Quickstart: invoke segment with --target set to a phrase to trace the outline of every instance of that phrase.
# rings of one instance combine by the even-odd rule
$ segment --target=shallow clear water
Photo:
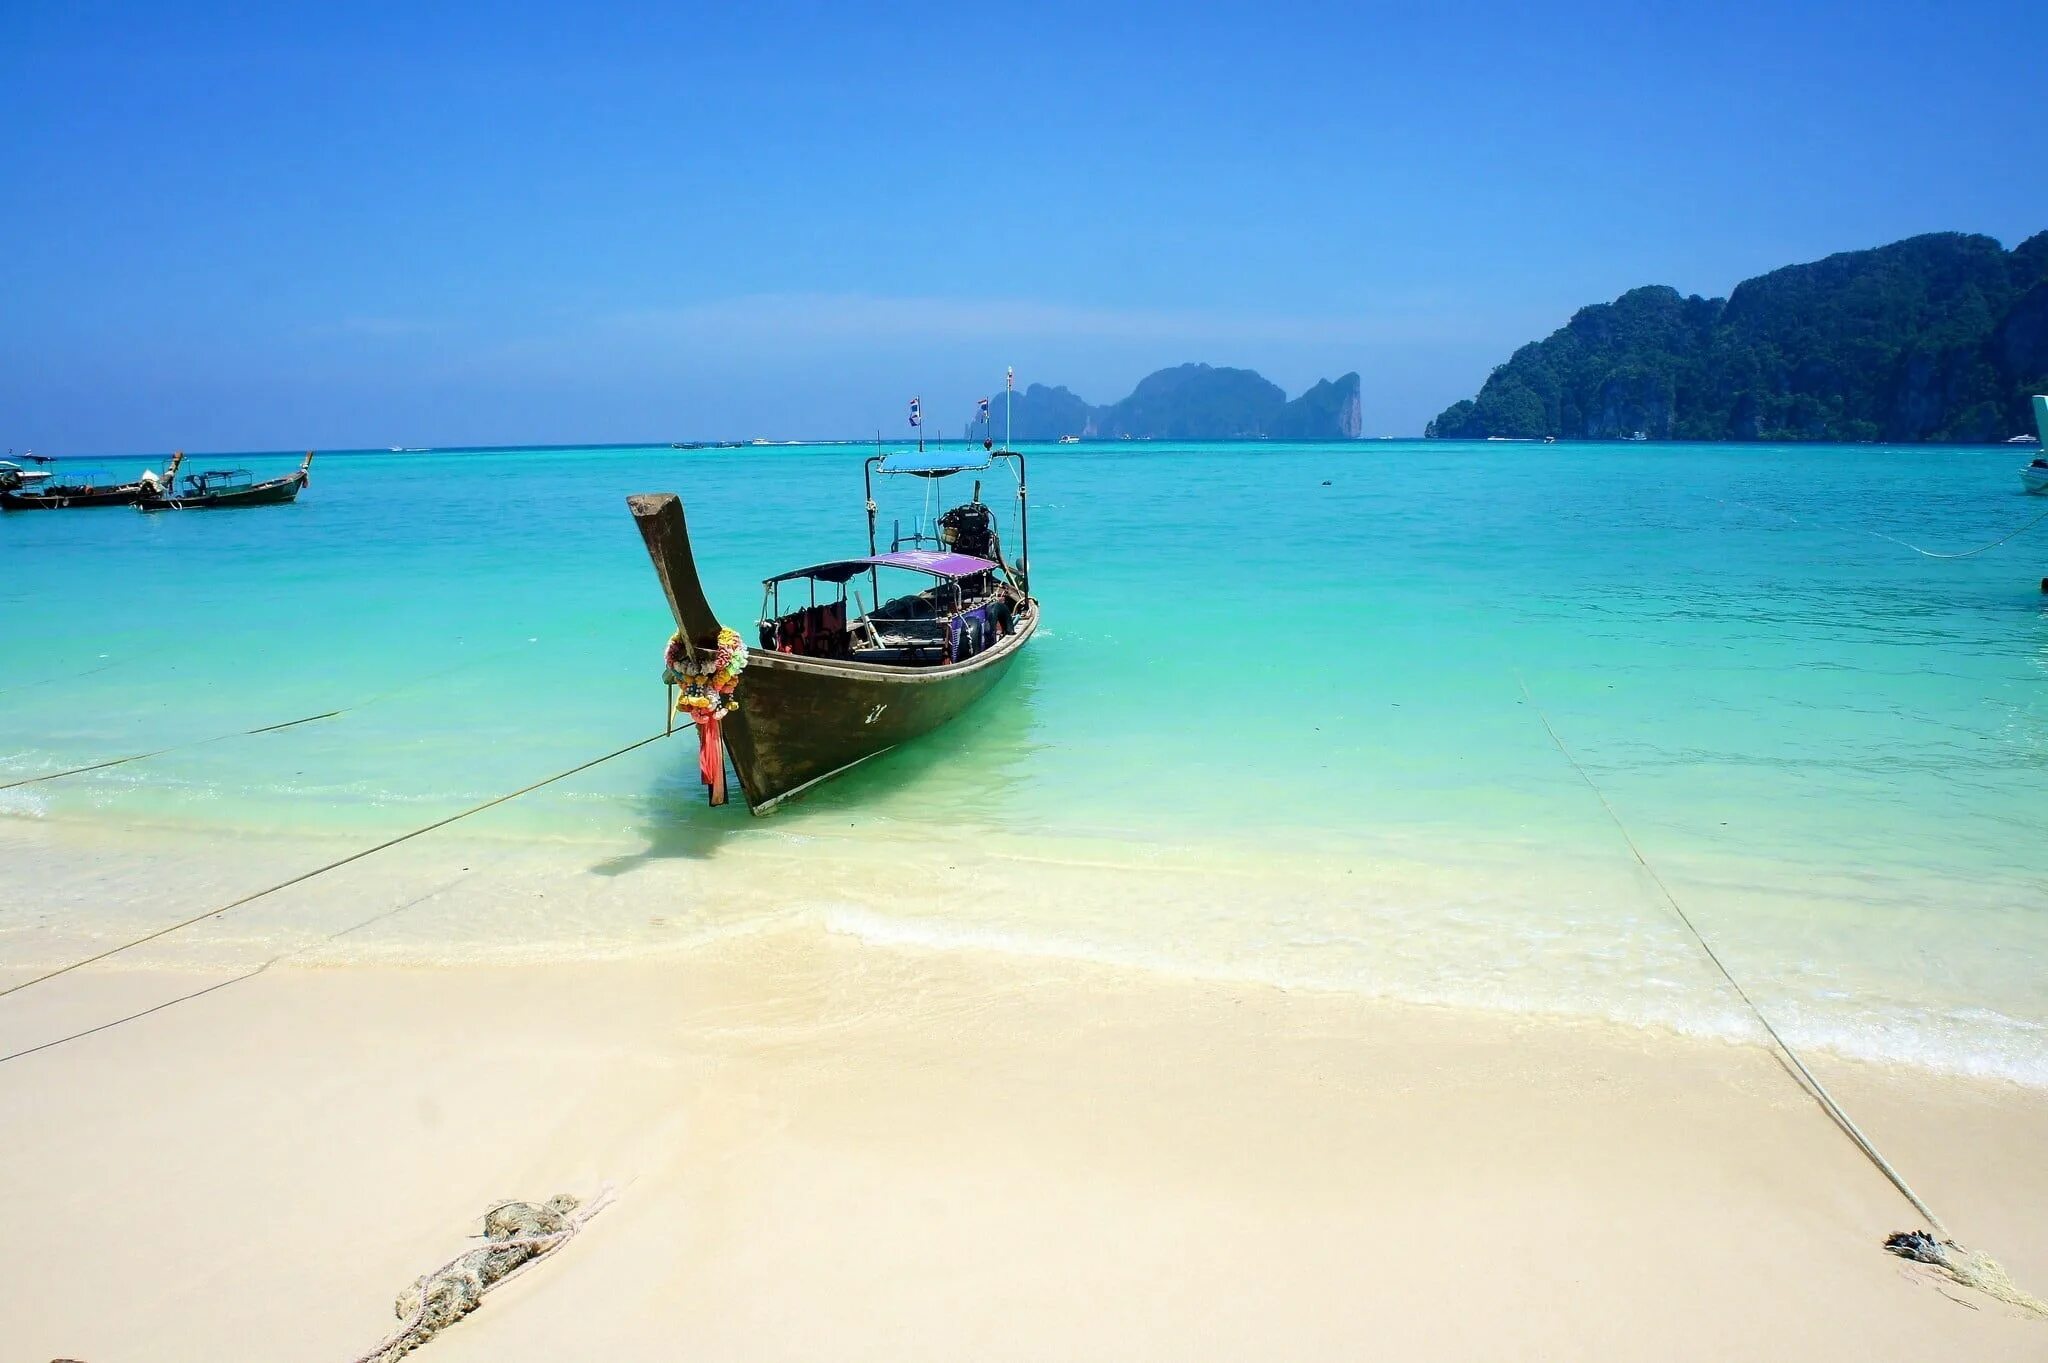
[[[1978,558],[1938,562],[1884,536],[1947,552],[1988,542],[2039,512],[2001,449],[1371,444],[1091,447],[1032,451],[1032,548],[1046,628],[997,693],[954,728],[863,767],[766,821],[702,806],[685,736],[514,803],[463,830],[575,865],[627,853],[756,880],[778,863],[807,869],[785,906],[873,940],[1079,955],[1175,971],[1736,1032],[1744,1026],[1522,694],[1523,681],[1661,874],[1795,1033],[1847,1052],[2048,1081],[2048,610],[2048,526]],[[323,456],[299,505],[217,515],[86,512],[0,519],[0,780],[351,706],[334,719],[0,793],[0,817],[99,826],[388,836],[659,729],[667,613],[621,499],[634,490],[683,493],[712,600],[744,627],[766,574],[861,545],[860,447],[738,451],[598,450]],[[632,948],[644,916],[591,909],[572,942]],[[921,485],[883,511],[915,517]],[[1000,468],[985,475],[999,505],[1013,494]],[[481,919],[462,932],[528,931]]]

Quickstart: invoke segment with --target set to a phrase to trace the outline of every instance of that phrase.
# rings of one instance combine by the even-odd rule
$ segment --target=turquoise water
[[[1978,558],[1937,562],[1886,537],[1948,551],[1992,541],[2043,508],[2018,492],[2013,453],[1998,449],[1371,444],[1081,448],[1032,450],[1032,550],[1047,627],[1001,689],[960,725],[854,772],[766,821],[703,806],[684,742],[656,745],[462,826],[463,835],[578,864],[685,862],[699,886],[804,866],[799,909],[871,940],[1079,956],[1172,971],[1739,1033],[1745,1024],[1673,930],[1651,886],[1522,696],[1525,684],[1660,871],[1800,1036],[1842,1051],[2048,1083],[2048,610],[2048,526]],[[684,494],[712,601],[744,627],[768,572],[857,548],[863,539],[859,447],[648,449],[325,455],[297,506],[219,515],[45,514],[0,519],[0,780],[352,706],[344,716],[0,793],[0,817],[52,826],[387,837],[659,729],[659,655],[670,624],[622,498],[635,490]],[[876,861],[975,876],[975,894],[887,894]],[[634,945],[638,926],[593,911],[561,945]],[[883,512],[916,516],[918,487]],[[260,475],[295,459],[242,459]]]

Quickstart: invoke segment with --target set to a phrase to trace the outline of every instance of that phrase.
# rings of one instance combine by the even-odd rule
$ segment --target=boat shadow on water
[[[658,778],[646,794],[635,801],[644,848],[600,860],[589,869],[611,878],[663,860],[712,860],[730,839],[801,836],[805,833],[928,823],[956,834],[1003,827],[1028,776],[1031,756],[1043,745],[1037,717],[1040,658],[1026,652],[994,687],[973,716],[879,755],[758,820],[741,804],[706,806],[696,770],[694,738],[679,728],[671,744],[662,744]]]

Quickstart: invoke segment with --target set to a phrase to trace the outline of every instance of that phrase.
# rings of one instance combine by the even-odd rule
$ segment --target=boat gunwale
[[[969,659],[935,665],[901,665],[783,653],[768,649],[749,649],[747,669],[762,667],[848,678],[872,678],[897,682],[939,681],[970,673],[1020,648],[1038,628],[1039,606],[1035,598],[1028,598],[1030,605],[1018,629]]]
[[[146,494],[138,497],[135,504],[140,510],[153,511],[172,509],[204,509],[211,504],[233,503],[281,490],[289,485],[301,491],[308,482],[306,470],[302,468],[291,473],[260,482],[216,490],[170,494],[153,497]]]

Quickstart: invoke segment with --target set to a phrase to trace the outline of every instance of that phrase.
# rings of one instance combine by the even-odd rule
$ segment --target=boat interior
[[[33,490],[52,495],[79,495],[100,492],[132,489],[137,485],[133,479],[124,481],[110,475],[103,469],[68,469]]]
[[[1031,605],[1002,554],[990,509],[979,501],[977,497],[938,516],[930,533],[896,534],[889,553],[813,566],[766,580],[759,629],[760,648],[779,653],[902,667],[939,666],[968,660],[1015,632]],[[925,585],[883,597],[884,576],[922,575]],[[791,609],[781,599],[802,585],[808,585],[808,601]]]
[[[185,495],[195,495],[242,490],[252,486],[251,474],[246,470],[209,470],[187,476]]]

